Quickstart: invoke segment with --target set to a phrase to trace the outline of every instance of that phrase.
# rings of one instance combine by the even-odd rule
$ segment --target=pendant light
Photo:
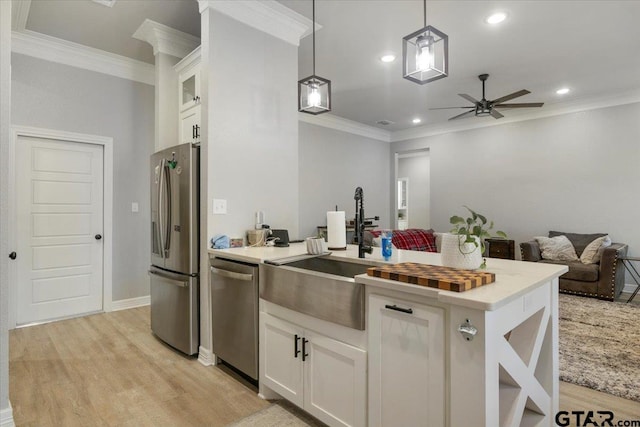
[[[448,76],[448,36],[435,28],[426,24],[426,0],[423,0],[424,10],[424,28],[410,34],[403,38],[403,77],[420,85]]]
[[[313,47],[313,74],[307,78],[303,79],[298,82],[298,111],[316,115],[330,111],[331,109],[330,99],[331,95],[331,84],[330,80],[320,77],[315,74],[315,0],[312,0],[312,23],[313,27],[312,31]]]

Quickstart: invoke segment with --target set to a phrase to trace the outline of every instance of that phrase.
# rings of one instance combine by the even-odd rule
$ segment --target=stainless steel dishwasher
[[[217,258],[210,258],[211,309],[212,313],[212,345],[213,353],[220,359],[253,379],[258,381],[258,269],[257,265]]]

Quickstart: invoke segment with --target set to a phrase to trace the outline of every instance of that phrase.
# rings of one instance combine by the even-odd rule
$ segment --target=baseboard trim
[[[113,301],[111,305],[111,311],[116,311],[134,308],[144,306],[150,305],[150,296],[144,296],[142,297],[132,298],[123,300]]]
[[[13,419],[11,403],[9,401],[8,403],[8,407],[4,409],[0,410],[0,427],[15,427],[15,424]]]
[[[638,285],[627,283],[625,283],[624,287],[622,291],[622,292],[632,294],[635,290],[637,286]]]
[[[215,357],[211,351],[201,346],[199,346],[199,350],[198,361],[205,366],[210,366],[215,364]]]

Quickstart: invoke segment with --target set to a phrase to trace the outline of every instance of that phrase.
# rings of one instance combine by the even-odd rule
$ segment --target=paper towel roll
[[[346,234],[345,211],[329,211],[327,214],[327,232],[328,250],[346,250]]]

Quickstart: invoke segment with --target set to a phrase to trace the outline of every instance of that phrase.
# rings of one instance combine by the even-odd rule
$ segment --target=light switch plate
[[[135,213],[139,212],[139,206],[137,202],[132,202],[131,207],[131,211]]]
[[[225,199],[213,199],[213,214],[226,214],[227,212],[227,200]]]

